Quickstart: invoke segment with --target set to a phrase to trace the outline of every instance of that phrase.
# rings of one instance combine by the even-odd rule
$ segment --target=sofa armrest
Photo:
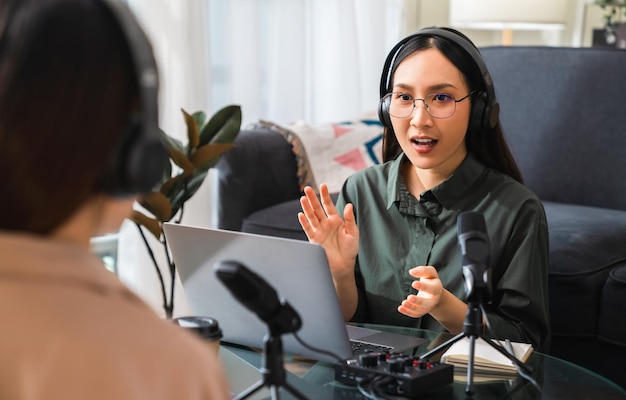
[[[252,129],[242,130],[234,143],[235,147],[224,154],[216,167],[218,173],[217,192],[217,228],[241,231],[243,219],[255,211],[290,200],[297,199],[301,194],[298,182],[296,159],[291,146],[280,134],[270,129],[261,127]]]

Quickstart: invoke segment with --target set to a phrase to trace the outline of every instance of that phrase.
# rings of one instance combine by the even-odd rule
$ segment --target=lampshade
[[[455,27],[473,29],[483,29],[509,31],[516,30],[564,30],[567,10],[567,0],[450,0],[450,24]]]

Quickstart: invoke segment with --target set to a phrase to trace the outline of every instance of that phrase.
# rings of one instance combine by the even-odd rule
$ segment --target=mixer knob
[[[359,355],[359,365],[366,368],[373,368],[377,367],[378,363],[378,355],[375,353],[368,353],[364,354]]]
[[[389,372],[394,373],[404,373],[405,371],[405,366],[406,364],[404,359],[402,358],[393,358],[395,359],[391,359],[387,360],[387,368]]]

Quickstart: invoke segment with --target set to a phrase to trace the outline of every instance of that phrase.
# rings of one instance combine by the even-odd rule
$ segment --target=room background
[[[373,112],[378,102],[378,86],[383,62],[389,50],[398,40],[422,27],[450,25],[449,14],[452,0],[205,0],[127,0],[152,41],[160,71],[160,126],[171,135],[185,141],[185,128],[181,108],[189,112],[204,110],[209,116],[229,103],[242,105],[243,127],[262,118],[282,125],[301,120],[312,124],[338,121]],[[117,246],[116,270],[120,278],[160,313],[162,302],[157,276],[135,225],[127,221],[111,239]],[[513,31],[513,45],[585,46],[591,45],[591,29],[603,27],[602,10],[590,0],[567,1],[562,31]],[[211,198],[216,195],[213,170],[200,190],[187,204],[183,224],[212,227],[215,219]],[[480,46],[501,45],[502,31],[459,28]],[[175,316],[189,313],[179,281],[176,283]],[[153,240],[155,250],[160,245]]]

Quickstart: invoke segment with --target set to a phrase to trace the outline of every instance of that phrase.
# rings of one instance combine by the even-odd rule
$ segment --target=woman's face
[[[391,116],[392,125],[397,139],[403,151],[415,168],[428,171],[446,177],[452,174],[461,163],[467,154],[465,135],[468,127],[471,108],[470,96],[464,100],[457,102],[454,114],[447,118],[433,118],[426,110],[422,101],[416,100],[413,114],[407,118],[398,118]],[[393,77],[393,93],[401,92],[416,99],[424,99],[430,94],[436,93],[450,96],[454,99],[461,99],[470,93],[461,72],[437,49],[432,48],[419,51],[409,56],[398,65]],[[446,97],[437,96],[438,99]]]

